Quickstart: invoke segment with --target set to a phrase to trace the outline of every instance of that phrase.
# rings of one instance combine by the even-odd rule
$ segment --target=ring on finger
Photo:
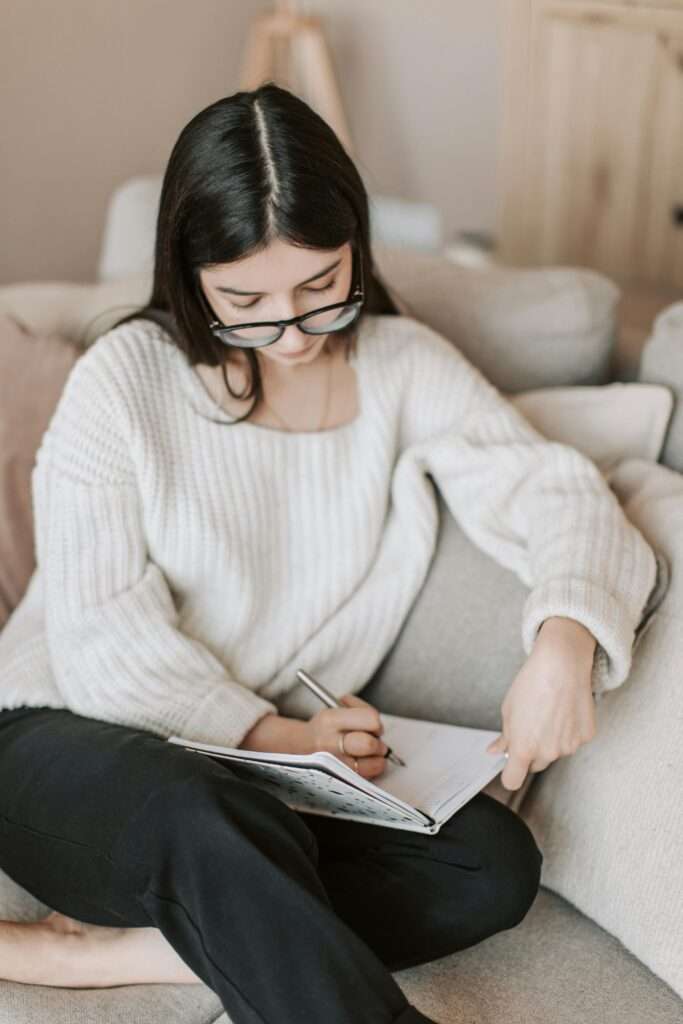
[[[358,759],[352,756],[353,755],[348,755],[344,747],[344,733],[339,733],[338,742],[339,747],[342,754],[346,757],[351,756],[353,757],[354,765],[354,769],[358,774]]]

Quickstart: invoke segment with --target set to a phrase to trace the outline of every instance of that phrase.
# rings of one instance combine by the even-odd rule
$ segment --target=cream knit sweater
[[[25,596],[0,635],[0,707],[49,706],[154,732],[233,746],[298,683],[294,670],[303,666],[338,695],[361,690],[392,645],[427,574],[435,546],[438,510],[428,472],[467,537],[530,587],[521,622],[522,644],[528,655],[544,618],[564,615],[585,624],[598,641],[592,676],[595,693],[618,686],[629,674],[635,630],[656,578],[656,556],[637,528],[627,518],[598,468],[576,449],[546,440],[449,341],[411,317],[365,315],[352,361],[359,381],[360,413],[352,423],[323,431],[287,432],[248,422],[231,426],[183,355],[152,322],[140,318],[103,334],[75,363],[38,451],[32,479],[37,567]]]

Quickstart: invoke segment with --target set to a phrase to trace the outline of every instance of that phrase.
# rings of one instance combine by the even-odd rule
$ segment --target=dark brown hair
[[[329,336],[344,345],[347,359],[365,313],[402,315],[374,266],[371,249],[368,196],[358,170],[330,126],[302,99],[270,81],[252,91],[242,91],[218,100],[196,114],[182,130],[172,150],[164,174],[157,217],[152,294],[147,304],[114,323],[114,327],[140,317],[159,323],[186,356],[189,364],[221,365],[226,389],[237,399],[255,398],[244,419],[248,418],[264,397],[258,358],[253,350],[243,349],[251,369],[250,387],[239,396],[230,389],[225,369],[230,351],[208,328],[207,314],[198,297],[200,268],[241,259],[265,248],[276,238],[301,247],[336,250],[349,241],[362,254],[366,302],[358,320],[345,331]]]

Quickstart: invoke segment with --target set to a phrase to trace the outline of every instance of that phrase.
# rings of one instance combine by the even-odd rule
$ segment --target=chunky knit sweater
[[[629,673],[636,626],[655,580],[656,558],[593,462],[570,446],[549,441],[537,431],[448,340],[412,317],[365,315],[351,362],[358,379],[360,410],[353,422],[320,431],[288,432],[245,421],[231,426],[194,369],[160,326],[140,318],[104,333],[74,364],[37,453],[32,480],[37,565],[26,594],[0,636],[0,707],[50,706],[168,736],[173,734],[235,747],[265,713],[279,713],[278,700],[299,684],[294,671],[303,666],[336,694],[361,691],[393,643],[427,574],[435,548],[439,512],[428,472],[466,536],[530,587],[520,626],[523,649],[530,654],[539,627],[550,616],[565,616],[583,623],[598,641],[592,670],[594,693],[620,686]]]

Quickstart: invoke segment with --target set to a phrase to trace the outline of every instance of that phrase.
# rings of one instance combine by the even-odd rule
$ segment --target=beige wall
[[[178,133],[193,114],[216,99],[238,90],[241,56],[251,15],[270,7],[267,0],[140,0],[131,3],[109,0],[30,0],[3,4],[0,37],[0,117],[3,128],[0,170],[0,283],[28,280],[94,280],[106,203],[113,188],[131,175],[161,173]],[[434,202],[442,211],[447,229],[494,227],[499,73],[498,0],[343,0],[315,0],[300,7],[318,11],[325,21],[362,176],[372,192]]]
[[[357,153],[357,161],[367,187],[380,193],[435,203],[443,215],[447,237],[460,228],[494,230],[496,223],[500,89],[502,85],[500,24],[502,0],[330,0],[312,0],[306,6],[324,16]]]

